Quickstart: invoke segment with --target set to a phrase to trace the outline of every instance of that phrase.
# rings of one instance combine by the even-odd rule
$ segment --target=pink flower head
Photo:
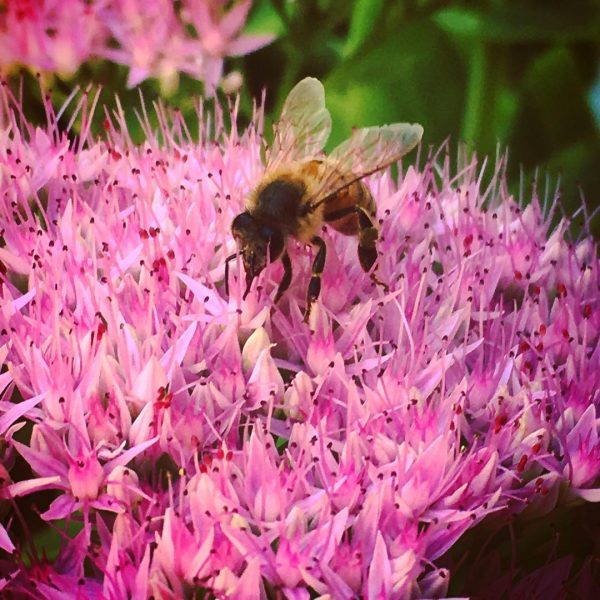
[[[121,501],[130,498],[125,492],[116,493],[114,479],[112,483],[112,494],[107,494],[105,489],[108,482],[108,477],[116,466],[123,465],[155,442],[155,438],[125,452],[106,453],[74,442],[65,444],[53,430],[42,425],[35,425],[30,446],[17,442],[13,442],[17,450],[28,462],[38,477],[34,479],[15,482],[9,488],[10,495],[14,497],[32,493],[41,489],[57,489],[63,492],[42,516],[45,520],[53,520],[63,518],[80,509],[90,506],[99,509],[120,512],[128,506]],[[116,453],[117,456],[103,464],[99,463],[99,457]],[[79,435],[76,429],[71,429],[75,436]]]
[[[201,118],[201,141],[193,141],[179,114],[159,111],[160,136],[144,121],[145,143],[136,146],[128,135],[124,111],[108,116],[103,139],[88,133],[95,97],[72,98],[83,126],[75,143],[63,134],[49,105],[47,126],[35,128],[22,118],[19,103],[4,85],[1,93],[0,215],[3,243],[0,255],[0,431],[8,449],[2,458],[3,502],[26,496],[47,503],[40,491],[51,490],[55,498],[39,509],[49,526],[59,519],[84,523],[77,537],[65,532],[60,557],[25,565],[13,530],[16,514],[4,521],[0,542],[11,577],[1,581],[8,593],[19,593],[34,580],[48,597],[63,589],[73,594],[78,581],[87,595],[177,598],[189,593],[235,598],[261,598],[274,589],[286,597],[393,598],[444,596],[454,572],[441,564],[476,524],[522,513],[533,519],[568,503],[598,501],[598,413],[600,373],[598,290],[600,266],[592,239],[566,242],[564,224],[553,230],[534,190],[527,207],[508,194],[504,184],[482,193],[476,159],[455,176],[445,162],[430,156],[423,170],[408,165],[396,183],[387,171],[365,181],[376,198],[380,223],[378,276],[388,287],[376,286],[356,261],[356,239],[324,230],[328,254],[321,293],[307,324],[302,317],[314,251],[295,242],[288,244],[295,277],[281,302],[273,302],[283,268],[276,262],[266,267],[245,299],[242,260],[230,261],[229,295],[225,291],[225,259],[236,251],[230,224],[262,174],[260,112],[245,132],[218,130],[211,138]],[[211,15],[202,32],[214,52],[230,51],[247,3],[217,6],[198,2],[184,7]],[[141,6],[130,2],[117,9],[133,11],[119,26],[132,27]],[[32,475],[14,468],[16,453],[30,465]],[[149,9],[150,27],[170,26]],[[500,164],[494,176],[503,183],[505,174]]]

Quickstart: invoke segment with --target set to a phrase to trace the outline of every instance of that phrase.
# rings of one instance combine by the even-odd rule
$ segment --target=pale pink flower
[[[172,0],[154,0],[150,2],[139,0],[125,0],[118,2],[110,2],[100,11],[103,21],[118,44],[116,48],[108,46],[99,52],[108,59],[129,66],[128,86],[132,87],[149,77],[157,77],[171,87],[177,83],[178,72],[183,71],[199,79],[203,76],[202,52],[201,45],[186,37],[183,25],[178,18]]]
[[[20,429],[19,425],[12,425],[18,420],[39,404],[42,398],[39,396],[21,402],[15,405],[3,399],[0,403],[0,409],[3,413],[0,417],[0,434],[3,438],[10,439],[13,434]],[[10,497],[10,490],[11,478],[9,472],[3,463],[5,462],[9,467],[12,461],[7,459],[12,458],[8,455],[2,457],[3,462],[0,462],[0,499],[4,500]],[[0,523],[0,548],[9,553],[14,551],[15,547],[4,525]],[[4,372],[0,377],[0,397],[4,398],[6,392],[11,390],[11,386],[10,382],[12,378],[8,372]]]
[[[247,34],[243,31],[252,2],[248,0],[238,0],[230,5],[212,0],[186,0],[180,8],[171,0],[10,0],[0,14],[0,69],[8,71],[18,64],[35,70],[70,76],[86,61],[101,57],[129,67],[127,85],[133,87],[149,77],[158,78],[165,92],[171,92],[178,86],[180,72],[204,82],[206,93],[212,95],[221,82],[226,93],[236,92],[241,84],[241,75],[236,71],[223,76],[224,58],[248,54],[270,43],[276,36]]]
[[[211,92],[222,78],[224,57],[246,55],[268,44],[273,40],[274,36],[266,34],[262,35],[245,34],[241,31],[245,23],[253,0],[236,0],[229,9],[222,3],[209,0],[184,0],[183,19],[194,27],[204,57],[203,76],[208,91]]]
[[[90,3],[83,0],[11,0],[4,3],[0,19],[0,67],[16,64],[26,65],[36,70],[52,71],[65,75],[72,74],[80,65],[94,55],[97,47],[106,44],[106,30],[96,14],[94,3]]]

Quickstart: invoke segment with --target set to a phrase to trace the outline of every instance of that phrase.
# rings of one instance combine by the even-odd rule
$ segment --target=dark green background
[[[599,57],[600,23],[599,2],[536,0],[463,2],[358,0],[348,2],[310,0],[300,3],[302,10],[286,14],[284,2],[263,2],[254,17],[256,22],[266,21],[274,3],[282,17],[282,36],[275,44],[245,59],[244,68],[250,88],[256,91],[263,85],[279,91],[274,105],[279,106],[292,83],[308,73],[323,78],[334,122],[333,141],[341,140],[353,125],[369,125],[401,120],[421,122],[425,129],[424,144],[436,146],[448,139],[453,151],[462,140],[480,156],[496,156],[497,149],[508,150],[511,187],[517,193],[521,171],[530,182],[537,168],[554,186],[560,177],[563,207],[569,215],[580,206],[582,193],[591,211],[600,203],[600,68]]]
[[[226,72],[236,68],[244,74],[241,119],[248,121],[253,97],[268,89],[267,110],[270,119],[277,115],[283,100],[295,82],[307,75],[315,75],[324,81],[334,124],[331,145],[347,137],[351,127],[402,121],[419,121],[425,128],[424,145],[437,147],[446,139],[452,152],[462,140],[480,156],[495,156],[498,148],[509,151],[509,174],[512,191],[517,192],[521,172],[530,183],[537,167],[544,182],[547,176],[553,188],[560,177],[562,206],[567,214],[573,214],[584,196],[590,211],[600,203],[600,14],[599,3],[591,0],[506,0],[465,2],[430,0],[385,1],[381,0],[256,0],[247,26],[248,31],[276,33],[277,41],[254,54],[227,61]],[[101,83],[104,87],[103,100],[112,105],[115,92],[121,96],[124,106],[139,105],[138,90],[126,90],[126,68],[102,62],[86,63],[72,79],[53,81],[57,101],[71,90],[74,84]],[[195,120],[192,97],[203,92],[201,83],[182,76],[179,88],[167,100],[181,108],[191,121]],[[31,78],[26,88],[31,109],[42,114],[36,82]],[[147,102],[161,95],[159,82],[150,79],[140,86]],[[131,128],[135,137],[142,135],[131,110]],[[593,232],[600,232],[596,218]]]

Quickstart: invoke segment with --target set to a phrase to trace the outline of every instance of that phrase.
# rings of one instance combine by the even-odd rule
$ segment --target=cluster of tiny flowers
[[[179,4],[169,0],[9,0],[0,9],[0,68],[9,69],[14,65],[24,65],[38,71],[47,71],[67,75],[72,74],[83,63],[93,58],[103,58],[129,66],[128,86],[133,86],[150,77],[159,78],[166,89],[171,89],[177,84],[179,71],[204,82],[208,93],[212,93],[223,77],[223,58],[250,53],[272,41],[273,36],[241,34],[253,0],[237,0],[233,3],[222,0],[182,0]],[[240,75],[234,72],[224,83],[225,87],[235,87]]]
[[[0,90],[0,267],[0,417],[3,524],[0,533],[0,585],[5,593],[48,598],[181,598],[204,592],[210,597],[239,599],[332,597],[340,600],[446,596],[451,575],[438,561],[466,532],[482,521],[527,511],[532,518],[569,503],[599,501],[600,452],[597,411],[600,370],[598,290],[600,271],[594,241],[566,242],[564,221],[553,227],[535,192],[525,207],[511,198],[500,166],[487,186],[482,183],[483,168],[473,160],[452,175],[448,157],[432,155],[421,172],[409,165],[396,180],[386,171],[366,181],[377,201],[380,227],[378,276],[388,287],[375,285],[358,263],[356,238],[323,231],[328,250],[320,297],[305,324],[303,310],[314,251],[291,240],[288,246],[294,272],[292,285],[277,305],[272,301],[283,270],[279,262],[267,266],[245,300],[241,260],[231,262],[229,295],[225,294],[224,259],[237,250],[229,226],[263,171],[260,111],[247,131],[224,128],[222,114],[208,122],[198,107],[200,130],[195,142],[180,114],[157,106],[158,131],[142,116],[146,140],[137,146],[128,135],[123,111],[106,112],[100,139],[89,133],[97,96],[82,94],[71,126],[60,121],[46,98],[48,123],[41,128],[29,124],[7,86]],[[60,533],[61,542],[53,557],[30,557],[22,532],[28,518],[14,507],[34,497],[42,520]],[[16,480],[17,465],[26,462],[31,473]]]

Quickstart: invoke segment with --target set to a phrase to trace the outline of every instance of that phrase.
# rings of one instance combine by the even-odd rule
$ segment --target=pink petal
[[[28,400],[22,401],[15,405],[3,414],[0,418],[0,433],[4,433],[16,420],[27,413],[32,408],[36,406],[45,396],[45,394],[40,394]]]
[[[260,600],[262,588],[260,561],[255,557],[249,560],[247,565],[239,579],[236,586],[231,593],[232,600]]]
[[[243,35],[232,41],[228,44],[227,51],[227,56],[242,56],[253,52],[269,44],[277,37],[271,34],[255,35],[248,35]]]
[[[66,518],[81,507],[81,502],[75,501],[73,497],[66,494],[62,494],[51,503],[49,509],[40,515],[43,520],[50,521],[57,520]]]
[[[105,463],[104,468],[105,473],[110,473],[116,466],[126,466],[131,460],[142,453],[157,442],[160,437],[156,436],[144,442],[138,444],[124,452],[115,458]]]
[[[0,522],[0,548],[1,548],[10,554],[16,549],[10,538],[4,526]]]
[[[228,39],[234,36],[243,26],[247,18],[248,13],[252,5],[252,0],[240,0],[229,10],[225,14],[218,24],[219,28],[223,37]]]
[[[180,366],[188,350],[190,344],[197,328],[197,323],[193,322],[179,337],[174,345],[170,347],[168,351],[163,356],[160,361],[161,364],[167,373],[167,377],[170,379],[175,366]]]
[[[596,420],[596,408],[592,403],[584,412],[575,425],[567,435],[567,446],[570,452],[575,452],[579,451],[579,445],[585,443],[591,446],[595,445],[598,440],[598,434]]]
[[[148,585],[150,561],[150,546],[147,546],[142,560],[139,565],[135,581],[134,591],[132,596],[132,600],[145,600],[148,596]]]
[[[48,454],[43,452],[38,452],[19,442],[13,441],[14,446],[29,464],[34,472],[42,476],[57,476],[66,481],[68,473],[68,466],[62,463]]]
[[[97,498],[91,501],[90,503],[92,507],[98,510],[103,510],[114,513],[119,514],[125,512],[127,508],[124,503],[107,494],[102,494]]]
[[[376,537],[374,552],[369,568],[367,588],[367,598],[370,600],[383,600],[390,597],[391,587],[391,567],[386,546],[380,531],[378,531]]]
[[[574,494],[580,498],[589,502],[600,502],[600,488],[588,489],[583,489],[571,488],[570,492]]]
[[[27,495],[36,491],[47,489],[64,489],[65,486],[60,476],[53,476],[27,480],[23,480],[9,485],[7,489],[8,493],[8,497],[17,497]]]

